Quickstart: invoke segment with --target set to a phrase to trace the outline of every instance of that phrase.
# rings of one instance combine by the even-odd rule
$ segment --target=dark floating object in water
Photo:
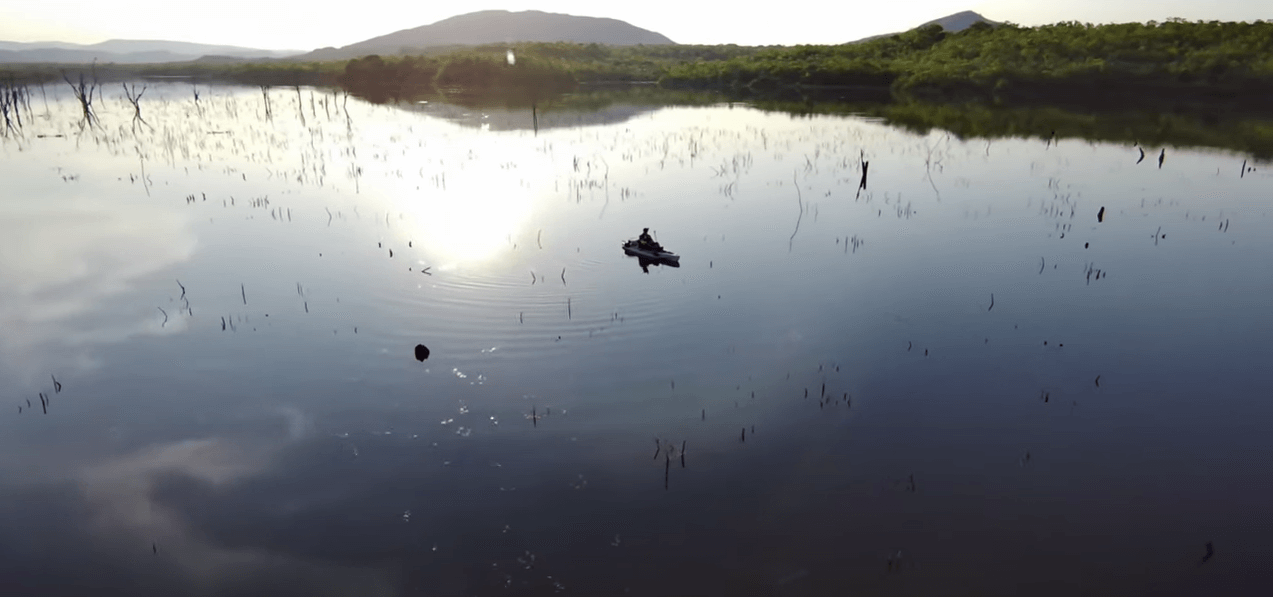
[[[423,362],[424,360],[429,359],[430,351],[427,347],[422,344],[418,344],[414,350],[415,358],[419,361]]]
[[[1165,158],[1165,148],[1163,148],[1160,153],[1160,155],[1158,158],[1158,166],[1160,170],[1162,166]]]
[[[994,305],[994,297],[993,293],[991,293],[990,298],[990,304],[988,310],[988,311],[992,310]]]
[[[1086,249],[1089,248],[1090,244],[1090,243],[1085,242],[1084,248]]]
[[[1099,381],[1101,376],[1099,374],[1095,379],[1095,383],[1096,387],[1099,387]]]
[[[1145,154],[1143,148],[1142,148],[1137,147],[1140,153],[1139,158],[1136,163],[1137,164],[1141,163],[1145,157]]]
[[[1102,206],[1098,212],[1098,223],[1104,222],[1103,221],[1104,216],[1105,212],[1105,207]]]
[[[1206,552],[1201,560],[1198,565],[1200,566],[1208,561],[1213,557],[1214,551],[1212,542],[1207,542],[1205,548],[1206,546]]]

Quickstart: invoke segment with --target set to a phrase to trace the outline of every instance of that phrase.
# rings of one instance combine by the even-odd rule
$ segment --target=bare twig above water
[[[1214,550],[1212,542],[1207,542],[1205,546],[1206,553],[1199,562],[1199,566],[1204,564],[1211,559],[1214,555]]]
[[[798,172],[793,170],[793,183],[795,186],[797,193],[799,212],[798,218],[792,234],[789,239],[789,252],[791,251],[794,238],[798,232],[803,215],[804,209],[798,181]]]
[[[130,88],[127,82],[122,84],[127,99],[134,108],[133,125],[134,133],[136,130],[136,126],[138,122],[153,130],[153,127],[144,121],[142,117],[139,102],[147,87],[144,85],[140,91],[137,90],[135,84]]]
[[[263,94],[264,110],[266,120],[272,120],[272,112],[269,94],[269,85],[261,85],[260,88]]]
[[[86,81],[84,73],[80,72],[78,82],[72,82],[68,75],[63,71],[63,78],[71,88],[76,99],[80,102],[83,114],[83,120],[81,122],[91,126],[97,123],[97,118],[95,113],[92,108],[93,95],[98,86],[95,71],[95,64],[96,60],[94,60],[93,67],[93,78],[92,82]]]
[[[860,197],[861,192],[866,189],[867,183],[867,177],[869,165],[869,161],[864,159],[864,151],[861,151],[860,160],[862,173],[856,197]]]

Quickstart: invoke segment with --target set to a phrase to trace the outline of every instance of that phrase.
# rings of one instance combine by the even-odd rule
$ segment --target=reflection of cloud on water
[[[207,520],[204,511],[220,512],[227,503],[232,511],[242,506],[243,491],[272,514],[273,520],[251,519],[253,508],[246,508],[249,525],[265,524],[266,533],[288,525],[295,500],[308,504],[307,496],[261,493],[252,489],[276,475],[289,450],[313,445],[294,441],[306,435],[311,422],[300,410],[288,407],[277,410],[287,425],[287,440],[236,441],[218,438],[186,440],[150,446],[127,454],[106,458],[70,471],[55,472],[47,466],[19,486],[10,473],[0,485],[0,555],[13,572],[6,576],[35,594],[82,594],[84,587],[113,587],[101,595],[167,595],[257,594],[266,586],[272,595],[389,595],[397,592],[379,567],[340,562],[314,562],[268,539],[249,542],[226,541],[202,526]]]
[[[173,333],[180,330],[180,318],[170,312],[168,325],[160,326],[163,316],[149,304],[121,313],[105,313],[104,301],[128,291],[136,281],[190,258],[196,242],[189,228],[188,217],[180,213],[144,206],[121,198],[104,195],[68,196],[66,187],[34,188],[27,187],[0,201],[0,286],[0,360],[6,363],[7,373],[41,378],[57,354],[57,367],[90,365],[89,355],[80,349],[86,345],[115,342],[139,333]]]
[[[239,583],[260,583],[262,578],[295,577],[297,593],[338,594],[341,579],[355,578],[361,590],[372,585],[373,571],[346,570],[338,566],[311,564],[273,551],[264,545],[229,546],[211,541],[187,522],[189,502],[178,508],[166,504],[162,496],[182,493],[181,487],[190,484],[217,489],[231,486],[261,472],[272,464],[277,447],[249,447],[222,440],[211,439],[185,441],[154,447],[89,468],[83,472],[80,483],[87,508],[86,529],[95,535],[97,540],[126,543],[151,555],[162,555],[166,564],[173,564],[188,586],[233,586]],[[297,412],[287,417],[294,421]]]

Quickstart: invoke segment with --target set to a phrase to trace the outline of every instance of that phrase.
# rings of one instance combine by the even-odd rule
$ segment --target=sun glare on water
[[[512,251],[513,244],[528,224],[535,199],[534,193],[518,180],[496,175],[484,168],[480,171],[451,171],[446,174],[446,189],[427,193],[405,192],[397,197],[393,209],[405,214],[406,236],[440,266],[480,263],[492,260],[502,251]]]

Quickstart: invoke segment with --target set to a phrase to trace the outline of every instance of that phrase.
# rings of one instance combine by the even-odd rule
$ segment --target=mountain
[[[191,61],[207,55],[227,56],[240,59],[279,58],[295,55],[301,51],[277,51],[222,45],[201,44],[188,42],[153,40],[110,40],[88,45],[62,42],[32,42],[28,43],[0,41],[0,63],[63,63],[86,64],[96,60],[101,63],[154,63]]]
[[[445,19],[429,25],[399,31],[339,48],[323,48],[297,58],[304,60],[335,60],[353,58],[373,54],[396,54],[403,51],[439,46],[472,45],[519,42],[550,42],[559,41],[616,45],[661,45],[675,43],[661,34],[640,28],[616,19],[585,17],[537,11],[512,12],[501,10],[489,10],[465,14]]]
[[[941,25],[947,32],[959,32],[978,22],[983,22],[993,25],[1001,24],[996,21],[992,21],[973,11],[963,11],[926,22],[915,28],[919,28],[934,24]],[[889,33],[863,38],[850,43],[860,43],[891,36],[899,33]]]

